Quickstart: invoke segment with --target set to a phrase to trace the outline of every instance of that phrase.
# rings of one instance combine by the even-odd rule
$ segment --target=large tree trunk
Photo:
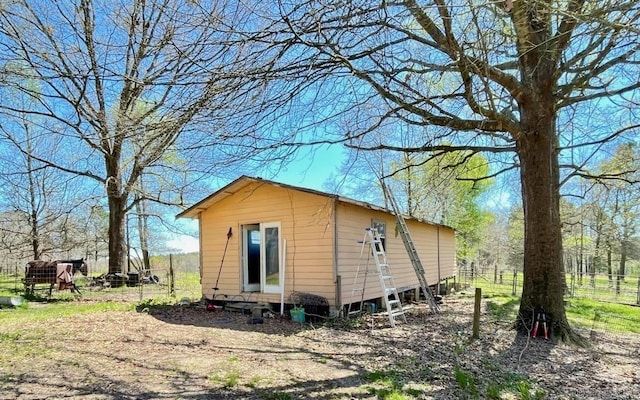
[[[523,289],[517,325],[520,332],[527,334],[531,331],[539,312],[544,312],[549,329],[556,338],[572,340],[573,334],[567,322],[564,305],[564,291],[566,280],[563,267],[561,225],[559,206],[559,173],[557,140],[555,134],[555,116],[551,91],[547,91],[548,96],[532,96],[521,110],[523,132],[517,139],[517,147],[520,163],[524,217],[524,272]]]
[[[146,272],[150,271],[151,267],[150,262],[148,240],[148,236],[149,232],[148,227],[148,217],[146,213],[146,208],[144,204],[144,200],[137,199],[136,204],[137,222],[139,239],[142,256],[142,261],[143,265],[142,269]],[[142,180],[141,182],[141,189],[142,187]]]
[[[109,255],[109,263],[108,274],[122,273],[127,260],[127,246],[125,232],[126,206],[129,193],[123,190],[122,179],[120,174],[119,155],[116,150],[115,155],[106,157],[106,170],[108,178],[106,182],[106,190],[108,199],[109,219],[108,239]]]
[[[108,270],[109,274],[122,273],[123,267],[126,263],[127,254],[125,236],[125,210],[126,198],[114,196],[109,196],[108,202],[109,206],[109,228],[108,232],[109,240],[109,266]]]
[[[521,82],[520,91],[514,95],[519,106],[520,122],[519,131],[513,134],[520,163],[521,185],[524,214],[524,269],[523,288],[517,324],[518,332],[529,334],[540,314],[544,315],[551,334],[556,340],[579,341],[567,322],[564,303],[564,294],[566,283],[563,260],[560,208],[560,178],[558,158],[559,146],[555,123],[557,116],[556,84],[559,60],[556,53],[555,42],[552,38],[550,14],[544,3],[516,2],[511,15],[516,28]]]

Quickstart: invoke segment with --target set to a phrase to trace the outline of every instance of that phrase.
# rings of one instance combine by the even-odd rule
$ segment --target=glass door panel
[[[280,234],[280,223],[265,223],[260,225],[261,231],[261,255],[263,291],[266,293],[281,293],[281,257]]]

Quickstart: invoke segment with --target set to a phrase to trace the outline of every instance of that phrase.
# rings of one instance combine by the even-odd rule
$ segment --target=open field
[[[226,399],[452,399],[640,399],[640,338],[637,333],[599,335],[592,348],[582,349],[564,345],[554,346],[542,339],[517,338],[509,323],[496,321],[492,315],[501,315],[510,306],[488,299],[483,308],[480,339],[470,340],[473,303],[469,297],[447,296],[440,315],[433,315],[420,305],[409,310],[408,323],[393,329],[387,326],[384,318],[377,317],[333,325],[298,324],[286,319],[265,319],[265,324],[249,325],[245,315],[222,312],[209,312],[198,305],[168,306],[142,305],[136,310],[128,303],[78,301],[66,303],[30,304],[28,309],[0,309],[0,399]]]

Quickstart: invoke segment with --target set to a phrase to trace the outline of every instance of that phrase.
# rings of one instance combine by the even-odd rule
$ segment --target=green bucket
[[[305,317],[304,308],[300,307],[296,308],[291,308],[290,313],[292,321],[300,323],[305,323]]]

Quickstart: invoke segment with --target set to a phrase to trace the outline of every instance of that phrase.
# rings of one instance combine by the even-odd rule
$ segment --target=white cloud
[[[167,246],[171,249],[179,250],[181,252],[186,253],[199,252],[199,240],[191,236],[183,235],[177,235],[172,239],[167,242]]]

